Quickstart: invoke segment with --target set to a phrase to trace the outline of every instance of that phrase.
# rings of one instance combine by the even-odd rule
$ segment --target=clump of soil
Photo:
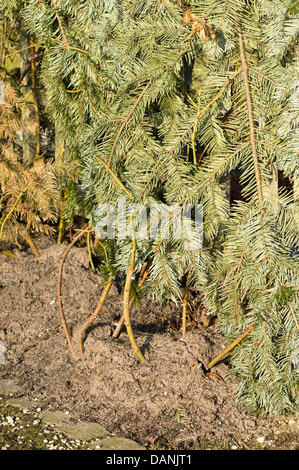
[[[205,375],[203,368],[227,345],[212,321],[206,319],[203,312],[189,315],[189,329],[183,341],[179,329],[180,309],[169,302],[160,307],[143,298],[140,306],[132,311],[132,323],[136,341],[147,361],[141,365],[132,350],[125,331],[114,341],[111,335],[122,312],[122,298],[116,285],[112,288],[101,313],[87,333],[85,344],[85,359],[72,359],[60,320],[57,299],[57,285],[59,264],[66,246],[37,241],[41,263],[28,251],[15,250],[18,260],[0,254],[0,339],[5,345],[5,363],[0,366],[0,372],[21,384],[28,398],[34,398],[45,408],[69,410],[73,418],[99,422],[116,435],[132,438],[151,449],[190,449],[211,448],[216,445],[222,448],[258,448],[261,441],[270,448],[293,448],[297,446],[295,429],[288,426],[289,421],[296,422],[292,417],[256,417],[235,402],[239,382],[237,377],[225,378],[230,366],[222,363],[214,369],[225,382],[214,376]],[[85,246],[72,248],[64,264],[62,290],[63,308],[76,350],[80,330],[97,305],[101,290],[99,274],[91,269],[87,250]],[[197,299],[190,299],[190,307],[195,303]]]

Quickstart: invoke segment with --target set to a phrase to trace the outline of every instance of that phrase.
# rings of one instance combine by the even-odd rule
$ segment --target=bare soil
[[[147,360],[141,365],[132,350],[125,329],[116,341],[111,338],[113,330],[122,313],[122,297],[116,284],[112,288],[101,313],[87,333],[85,341],[85,358],[72,359],[60,319],[57,300],[58,265],[67,246],[55,244],[54,240],[44,238],[36,241],[42,259],[40,264],[30,251],[8,247],[17,259],[0,254],[0,339],[5,344],[5,362],[0,368],[2,376],[15,380],[23,387],[29,399],[36,399],[43,408],[68,410],[73,418],[99,422],[116,435],[128,437],[151,449],[298,449],[298,420],[292,416],[255,416],[235,401],[239,382],[238,377],[227,378],[230,363],[222,363],[213,370],[219,375],[206,375],[203,369],[226,345],[213,320],[206,316],[199,299],[190,294],[187,335],[181,340],[180,324],[181,308],[169,303],[159,306],[144,298],[132,314],[132,325],[137,343]],[[63,308],[76,350],[80,330],[97,305],[102,288],[100,274],[91,269],[86,245],[72,247],[64,265],[62,290]]]

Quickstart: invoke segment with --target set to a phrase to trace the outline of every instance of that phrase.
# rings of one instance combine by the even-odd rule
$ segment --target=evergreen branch
[[[273,84],[277,87],[279,88],[283,88],[282,86],[265,74],[251,67],[247,67],[249,68],[247,69],[261,76],[265,79]]]
[[[196,191],[202,187],[203,186],[210,182],[221,169],[224,166],[239,153],[250,145],[250,142],[248,142],[243,145],[237,150],[232,154],[225,158],[223,162],[221,162],[219,166],[201,183],[196,187]]]
[[[112,176],[114,179],[119,185],[128,196],[129,194],[129,197],[133,198],[133,197],[132,193],[128,190],[114,172],[111,170],[106,162],[96,155],[95,154],[95,158],[103,164],[107,170]]]
[[[296,325],[297,330],[299,331],[299,325],[298,321],[296,317],[295,311],[291,303],[289,301],[288,304],[291,311],[294,321]]]
[[[55,0],[51,0],[52,5],[53,4],[57,20],[58,20],[59,26],[65,42],[65,46],[66,45],[68,50],[70,50],[70,47],[67,39],[66,34],[63,27],[61,19],[58,13],[57,5]]]
[[[269,361],[264,349],[262,349],[262,353],[264,358],[264,361],[270,374],[272,381],[271,379],[272,384],[281,403],[281,406],[283,410],[285,407],[282,398],[276,383],[275,376],[269,363]],[[266,384],[263,386],[266,387]],[[265,338],[265,342],[266,344],[266,340]],[[265,333],[266,335],[266,330]]]
[[[109,169],[111,164],[111,160],[116,146],[119,139],[121,135],[123,130],[128,123],[136,108],[144,95],[149,87],[151,83],[151,81],[149,81],[140,94],[134,104],[131,110],[128,115],[124,120],[122,125],[119,130],[113,144],[109,157],[108,164],[108,168],[106,169]]]
[[[242,65],[242,73],[246,96],[247,106],[248,112],[248,116],[250,131],[250,142],[252,150],[252,154],[254,162],[256,182],[257,186],[260,206],[262,206],[263,200],[263,195],[261,182],[257,152],[255,138],[254,120],[253,113],[251,94],[249,85],[248,74],[248,68],[245,51],[242,30],[240,24],[238,24],[237,29],[239,41],[240,56]]]
[[[227,7],[228,1],[229,0],[225,0],[225,4],[224,6],[222,15],[219,27],[218,29],[221,30],[222,25],[223,23]]]
[[[236,308],[237,317],[238,321],[240,320],[239,313],[238,305],[237,292],[237,285],[239,273],[242,263],[245,253],[248,243],[249,245],[249,240],[247,240],[242,251],[240,259],[237,266],[237,271],[235,276],[234,291],[235,304]]]
[[[181,136],[177,142],[161,161],[160,163],[156,165],[156,169],[152,173],[151,177],[147,183],[144,189],[142,190],[138,201],[140,201],[142,197],[145,193],[150,183],[156,175],[159,170],[170,156],[182,142],[186,136],[191,130],[198,120],[200,118],[204,115],[217,100],[219,98],[220,98],[225,90],[241,72],[239,69],[233,76],[221,89],[215,96],[196,117],[195,121],[191,123],[191,124]],[[246,143],[241,149],[228,158],[233,158],[239,151],[244,150],[242,149],[246,147],[251,143]],[[199,187],[203,185],[201,184]]]
[[[198,112],[195,123],[192,138],[193,157],[193,159],[194,165],[197,166],[197,159],[196,154],[195,139],[196,135],[197,127],[201,112],[201,108],[200,101],[201,89],[198,94]]]

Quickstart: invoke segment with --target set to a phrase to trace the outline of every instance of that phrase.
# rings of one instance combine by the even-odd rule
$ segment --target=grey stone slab
[[[95,450],[145,450],[145,447],[130,439],[121,437],[111,437],[109,438],[101,439],[97,441],[93,441],[88,444],[88,448]]]
[[[16,393],[20,393],[22,390],[22,389],[19,385],[8,379],[0,379],[0,395],[8,396],[8,395]]]
[[[10,405],[18,408],[24,410],[31,410],[31,409],[36,407],[37,406],[36,402],[31,401],[24,397],[19,397],[21,398],[14,398],[8,399],[7,398],[6,403]]]
[[[44,424],[52,425],[56,425],[68,419],[65,413],[61,411],[56,411],[44,410],[39,413],[39,416],[41,420]]]
[[[106,428],[99,424],[86,421],[79,421],[74,424],[72,423],[59,423],[55,428],[67,435],[69,438],[87,441],[97,439],[101,439],[106,437],[110,434]]]

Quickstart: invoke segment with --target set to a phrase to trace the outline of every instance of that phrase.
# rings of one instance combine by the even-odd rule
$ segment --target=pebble
[[[266,437],[262,436],[257,438],[257,442],[261,444],[264,443],[265,439],[265,438]]]

